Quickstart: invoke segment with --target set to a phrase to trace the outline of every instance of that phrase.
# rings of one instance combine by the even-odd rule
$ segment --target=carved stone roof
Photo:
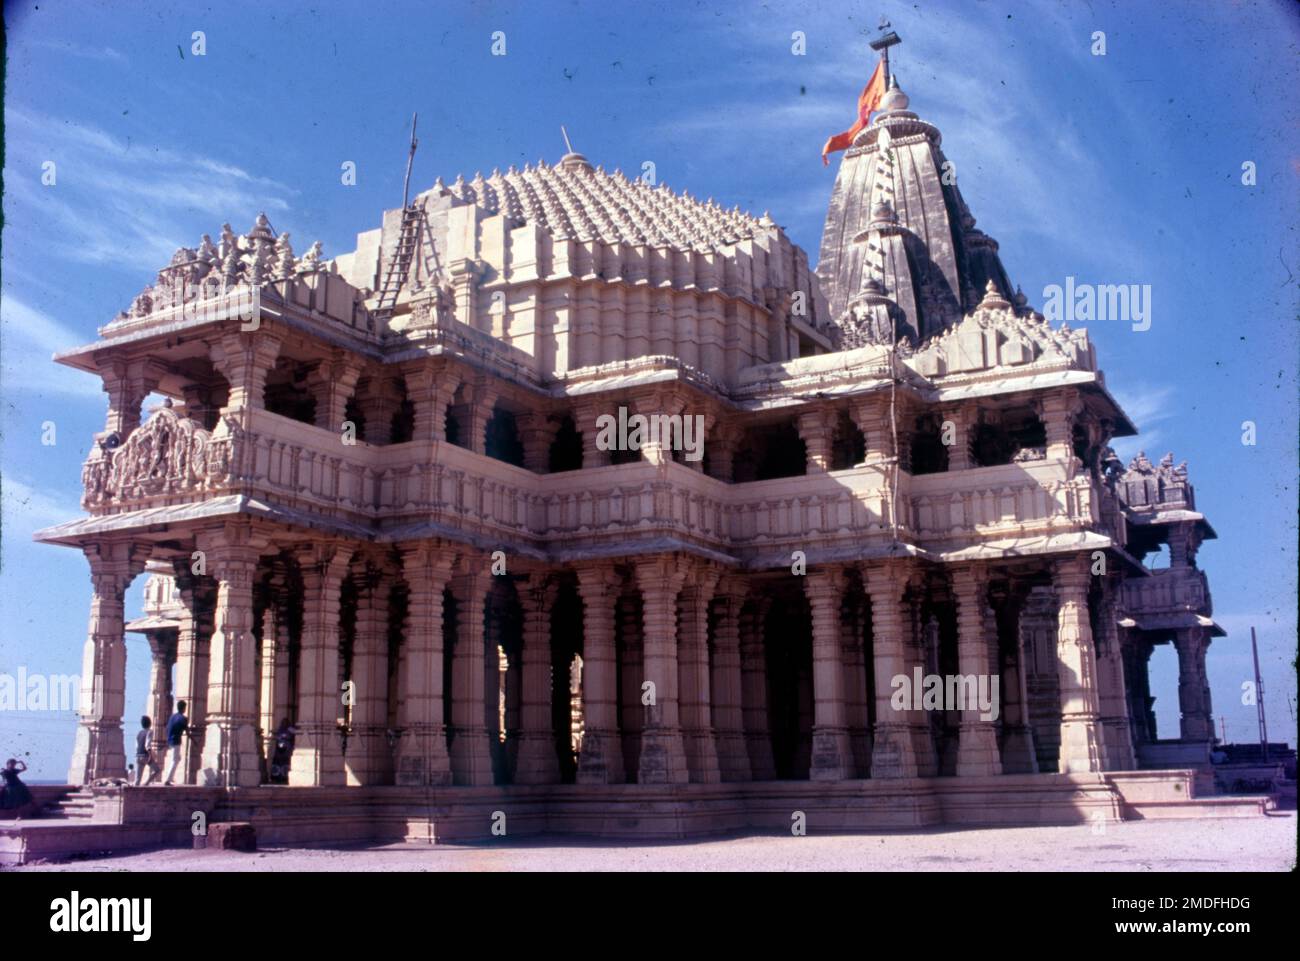
[[[868,319],[860,312],[850,319],[849,308],[872,277],[895,306],[900,335],[917,343],[952,325],[977,306],[990,280],[1007,301],[1017,300],[999,258],[997,242],[977,229],[941,148],[940,131],[908,110],[907,96],[894,87],[875,120],[859,134],[841,162],[829,204],[817,270],[834,321],[850,329],[850,341],[858,344],[883,335],[880,318]]]
[[[437,181],[433,190],[449,194],[461,202],[474,203],[491,216],[502,213],[522,223],[537,223],[557,237],[667,246],[683,249],[710,249],[729,245],[773,231],[776,226],[766,214],[761,219],[735,208],[727,210],[711,198],[702,201],[685,192],[678,193],[663,183],[654,186],[638,178],[629,178],[619,170],[609,173],[590,164],[581,154],[569,153],[556,166],[540,162],[535,166],[511,167],[504,173],[494,169],[486,179],[478,172],[471,181],[459,177],[449,186]]]
[[[1051,366],[1096,371],[1095,352],[1084,329],[1072,330],[1065,323],[1054,329],[1039,313],[1015,307],[1001,296],[991,279],[986,284],[985,296],[972,313],[928,340],[918,350],[901,350],[915,369],[929,378],[1028,365]]]
[[[156,280],[137,295],[129,309],[119,314],[119,319],[138,318],[202,297],[207,297],[241,284],[259,285],[329,268],[329,264],[321,259],[321,242],[315,242],[301,258],[295,258],[288,232],[275,235],[265,214],[260,212],[248,234],[235,235],[229,223],[222,225],[219,244],[214,244],[209,234],[203,234],[197,248],[177,248],[168,265],[159,272]]]

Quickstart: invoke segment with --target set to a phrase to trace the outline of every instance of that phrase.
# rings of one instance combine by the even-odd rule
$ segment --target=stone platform
[[[94,815],[91,819],[46,818],[19,822],[0,822],[0,865],[172,847],[192,848],[196,823],[248,822],[255,828],[258,846],[324,846],[411,841],[450,843],[546,835],[633,841],[691,839],[738,833],[789,835],[800,811],[808,834],[898,832],[944,825],[973,827],[1061,825],[1161,818],[1260,817],[1274,807],[1270,796],[1197,796],[1193,770],[1062,775],[1006,775],[997,777],[846,781],[832,784],[792,781],[686,785],[528,786],[428,788],[394,787],[297,788],[93,787]]]

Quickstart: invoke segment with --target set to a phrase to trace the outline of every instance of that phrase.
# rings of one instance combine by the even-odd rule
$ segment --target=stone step
[[[1165,801],[1161,800],[1147,800],[1125,803],[1125,820],[1260,817],[1270,813],[1277,808],[1275,798],[1265,795],[1247,796],[1216,796]]]
[[[44,819],[66,819],[87,820],[94,817],[94,801],[93,794],[88,791],[80,790],[68,793],[43,808],[39,816]]]

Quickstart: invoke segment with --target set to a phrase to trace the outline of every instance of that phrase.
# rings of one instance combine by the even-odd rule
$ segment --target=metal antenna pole
[[[407,207],[409,202],[409,183],[412,170],[414,156],[418,145],[418,141],[416,135],[416,128],[418,117],[418,113],[413,113],[411,137],[407,163],[404,181],[403,202],[402,207],[404,211]]]
[[[1268,740],[1264,702],[1264,688],[1259,666],[1257,643],[1255,628],[1251,627],[1252,651],[1254,665],[1257,709],[1262,758],[1265,763],[1268,759]]]

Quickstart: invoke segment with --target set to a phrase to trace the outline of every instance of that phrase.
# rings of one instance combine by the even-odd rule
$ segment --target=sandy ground
[[[750,836],[684,843],[622,844],[555,839],[502,840],[471,845],[400,844],[346,849],[267,849],[254,853],[172,850],[58,864],[30,865],[17,870],[74,871],[593,871],[874,871],[1289,871],[1296,863],[1297,823],[1295,811],[1263,818],[1109,823],[1101,834],[1091,826],[971,830],[936,829],[919,834],[815,835],[800,837]]]

